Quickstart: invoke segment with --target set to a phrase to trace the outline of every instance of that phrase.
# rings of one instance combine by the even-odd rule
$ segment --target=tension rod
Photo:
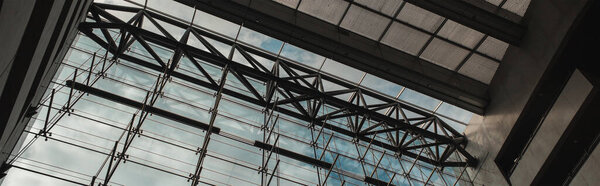
[[[266,186],[269,186],[271,182],[273,177],[274,177],[275,171],[277,170],[280,160],[277,160],[276,164],[274,168],[268,181]]]
[[[70,113],[71,107],[71,101],[73,93],[74,85],[72,85],[70,90],[67,102],[65,107],[63,107],[63,111],[64,110],[68,113]],[[75,82],[76,82],[76,78],[78,70],[76,67],[74,72],[72,81]],[[69,115],[70,117],[70,114]]]
[[[265,162],[262,168],[261,167],[262,171],[266,170],[266,168],[270,159],[271,156],[274,151],[275,148],[277,143],[280,136],[281,135],[277,135],[273,145],[272,145],[270,150],[268,151],[270,151],[266,161]]]
[[[55,93],[55,89],[52,89],[49,103],[46,118],[44,124],[43,131],[39,132],[44,136],[47,137],[48,130],[49,118],[51,112],[53,101],[53,100]],[[47,141],[47,138],[44,140]]]
[[[93,53],[95,54],[93,54],[91,63],[90,67],[88,71],[88,76],[86,80],[86,85],[89,86],[90,81],[93,69],[96,56],[96,52]]]
[[[332,165],[328,171],[325,178],[324,179],[323,183],[319,185],[325,185],[329,176],[333,169],[334,168],[339,156],[339,154],[337,154],[332,164]]]

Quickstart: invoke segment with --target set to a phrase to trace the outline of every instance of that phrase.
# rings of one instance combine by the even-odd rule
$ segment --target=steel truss
[[[142,103],[112,94],[75,81],[68,81],[66,86],[91,94],[139,108],[143,114],[154,113],[205,130],[207,133],[203,148],[199,150],[200,156],[196,173],[190,176],[194,183],[198,181],[210,134],[217,133],[221,130],[213,125],[220,96],[224,94],[262,107],[267,113],[269,109],[310,123],[312,128],[316,127],[351,137],[357,142],[362,141],[369,144],[368,148],[375,146],[394,152],[396,156],[407,156],[440,167],[457,167],[476,166],[478,161],[465,150],[467,139],[437,116],[384,96],[371,90],[365,89],[290,61],[281,59],[274,55],[198,28],[192,25],[140,8],[95,3],[90,7],[87,21],[80,24],[79,30],[113,55],[116,59],[148,68],[164,75],[158,89],[153,91],[151,101],[155,99],[168,79],[174,77],[216,91],[217,96],[209,124],[204,123],[153,107],[152,104]],[[296,153],[276,146],[277,140],[272,145],[265,141],[255,141],[254,146],[285,156],[326,169],[331,170],[335,164]],[[200,78],[192,77],[177,71],[178,64],[184,57],[190,60],[204,77]],[[138,42],[152,56],[152,60],[130,55],[125,52],[134,42]],[[221,80],[214,80],[204,68],[199,64],[198,60],[223,68],[223,74]],[[205,37],[233,46],[231,52],[227,58],[207,41]],[[149,44],[156,45],[173,51],[173,56],[168,62],[164,62]],[[246,91],[239,91],[223,85],[227,74],[233,75],[243,86]],[[184,29],[183,37],[177,39],[162,26],[156,20]],[[187,45],[188,37],[196,37],[209,52]],[[106,10],[134,13],[133,17],[126,22]],[[234,51],[238,51],[250,65],[245,65],[231,60]],[[258,56],[274,61],[273,68],[267,68],[252,56]],[[331,82],[345,89],[332,91],[326,90],[324,82]],[[154,25],[161,32],[157,33],[142,29],[142,23]],[[252,83],[257,81],[267,86],[264,94]],[[109,30],[117,30],[121,33],[118,41],[110,36]],[[135,135],[139,126],[128,129],[128,135]],[[344,119],[346,125],[339,125],[332,122]],[[463,157],[459,160],[449,157],[456,153]],[[366,97],[378,100],[377,103],[368,103]],[[420,116],[408,118],[407,111]],[[340,98],[345,95],[350,95],[347,100]],[[275,99],[275,95],[279,95],[283,99]],[[365,181],[374,179],[366,176]],[[114,159],[121,156],[112,155]]]

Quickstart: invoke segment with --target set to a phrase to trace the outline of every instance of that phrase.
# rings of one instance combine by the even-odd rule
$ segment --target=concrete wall
[[[46,88],[53,77],[68,48],[76,34],[77,25],[85,15],[91,0],[56,0],[52,1],[46,0],[4,0],[0,12],[0,47],[0,100],[0,161],[5,162],[21,136],[23,129],[30,119],[25,117],[26,113],[37,106]]]
[[[0,46],[0,92],[2,92],[11,67],[13,63],[13,59],[21,41],[25,28],[30,16],[35,1],[29,0],[25,0],[21,1],[17,0],[4,0],[3,4],[0,10],[0,33],[0,43],[3,43]]]
[[[593,152],[592,150],[592,152],[581,168],[576,174],[574,178],[571,182],[570,185],[576,186],[583,185],[597,185],[600,181],[600,148],[597,146]]]
[[[528,185],[531,183],[538,172],[567,128],[592,89],[593,86],[577,69],[571,77],[541,125],[539,129],[530,143],[519,163],[510,178],[512,184],[517,185]]]
[[[576,17],[588,0],[532,0],[522,23],[527,26],[528,31],[519,47],[513,46],[509,47],[491,83],[489,93],[492,100],[486,110],[485,116],[474,116],[465,132],[470,141],[467,150],[479,159],[481,163],[478,167],[468,169],[468,173],[477,185],[505,185],[509,184],[504,178],[494,162],[495,158],[538,83],[544,72],[550,63]]]

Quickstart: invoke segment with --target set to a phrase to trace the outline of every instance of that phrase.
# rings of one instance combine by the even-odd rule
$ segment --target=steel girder
[[[215,35],[193,26],[144,9],[104,4],[93,4],[88,15],[90,21],[79,24],[79,28],[81,32],[113,54],[116,58],[163,73],[168,77],[173,77],[217,91],[221,91],[225,95],[237,98],[264,108],[274,108],[281,113],[308,122],[313,126],[318,126],[351,137],[357,141],[363,141],[411,158],[437,166],[476,166],[478,161],[465,150],[466,138],[436,116],[379,94],[371,90],[365,89],[330,76],[277,57],[261,50]],[[199,60],[222,68],[226,67],[241,84],[245,91],[236,90],[229,87],[220,87],[198,63]],[[233,46],[232,50],[238,51],[250,65],[244,65],[227,58],[206,41],[204,36]],[[203,79],[190,76],[177,71],[177,64],[183,56],[189,59],[201,74],[205,74]],[[125,51],[134,42],[138,42],[151,56],[154,60],[142,59],[129,54]],[[173,50],[173,56],[169,63],[164,63],[150,45],[155,45]],[[185,30],[181,39],[176,39],[158,23],[156,19]],[[137,13],[132,19],[125,22],[105,10],[110,10]],[[187,45],[187,39],[191,36],[196,37],[207,48],[209,52]],[[142,29],[141,22],[146,18],[159,29],[158,33]],[[273,67],[269,69],[252,57],[254,54],[274,61]],[[110,37],[109,29],[118,29],[121,33],[119,44]],[[345,88],[339,90],[327,90],[324,85],[325,80]],[[452,161],[448,159],[454,152],[464,157],[464,161]],[[251,81],[266,84],[266,89],[264,95]],[[366,97],[379,100],[375,103],[367,103]],[[407,112],[415,113],[417,117],[407,117]],[[341,99],[342,95],[349,95],[347,100]],[[281,100],[273,98],[277,94],[281,96]],[[344,120],[342,124],[338,124],[340,120]],[[100,33],[92,32],[99,29]]]

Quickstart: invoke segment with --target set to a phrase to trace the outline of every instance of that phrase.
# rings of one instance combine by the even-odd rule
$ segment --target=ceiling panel
[[[376,40],[380,37],[391,20],[366,9],[359,7],[353,4],[349,9],[340,26],[367,37]]]
[[[393,22],[389,29],[383,38],[381,42],[388,45],[400,50],[404,51],[410,54],[416,55],[423,46],[431,36],[427,34],[397,22]]]
[[[468,55],[469,51],[447,42],[439,39],[435,38],[427,47],[421,56],[422,58],[432,62],[436,64],[451,70],[454,70],[467,55]]]
[[[356,2],[363,5],[387,15],[392,16],[393,16],[397,9],[401,6],[402,0],[355,0],[355,2]]]
[[[477,50],[478,51],[489,56],[494,58],[498,60],[502,60],[503,57],[509,45],[509,44],[499,40],[492,37],[487,37],[485,41],[481,44]]]
[[[337,25],[343,16],[344,13],[349,4],[348,2],[340,0],[303,0],[300,4],[298,9],[303,12],[336,25]]]
[[[465,63],[458,72],[462,74],[482,82],[488,84],[490,83],[493,77],[495,72],[499,65],[500,64],[496,62],[482,56],[474,54]]]
[[[515,13],[521,16],[523,16],[525,13],[529,5],[530,1],[531,0],[507,0],[505,4],[501,7],[507,10]]]
[[[284,5],[295,9],[297,6],[300,0],[274,0],[274,1]]]
[[[397,17],[398,19],[420,28],[424,29],[432,33],[436,30],[443,20],[442,17],[421,8],[408,3],[407,2],[402,9]]]
[[[450,20],[448,20],[443,26],[441,30],[439,31],[438,35],[442,37],[458,43],[469,48],[474,48],[481,39],[483,38],[484,34],[460,24]]]

